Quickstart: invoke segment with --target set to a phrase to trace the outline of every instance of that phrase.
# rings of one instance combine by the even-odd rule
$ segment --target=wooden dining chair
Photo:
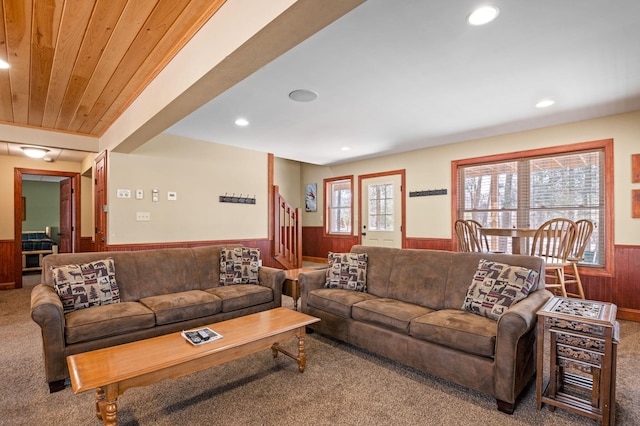
[[[567,259],[571,264],[573,272],[565,273],[565,285],[570,284],[576,286],[578,293],[567,293],[568,295],[585,299],[584,291],[578,269],[578,263],[584,259],[584,254],[594,229],[594,223],[586,219],[582,219],[575,222],[576,226],[576,233],[571,252]]]
[[[480,251],[489,251],[489,245],[487,236],[481,233],[481,228],[482,230],[483,226],[480,222],[470,219],[465,221],[469,226],[475,236],[477,241],[479,245]]]
[[[457,240],[457,247],[459,252],[481,252],[482,248],[478,239],[472,227],[464,220],[458,219],[455,223],[455,229]]]
[[[576,234],[576,225],[572,220],[561,218],[556,218],[548,221],[539,227],[534,236],[531,251],[531,255],[544,258],[545,264],[545,286],[553,291],[559,290],[562,297],[567,297],[565,275],[564,271],[565,267],[570,267],[571,263],[568,259],[571,254],[573,244]]]

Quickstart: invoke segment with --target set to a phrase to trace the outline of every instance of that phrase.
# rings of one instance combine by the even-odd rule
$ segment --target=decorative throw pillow
[[[461,309],[496,320],[511,306],[523,299],[528,295],[538,276],[538,272],[521,267],[509,265],[493,261],[481,259]]]
[[[260,260],[260,249],[256,248],[243,248],[222,249],[220,260],[220,285],[247,284],[258,284],[259,281],[258,276]]]
[[[336,253],[330,252],[328,256],[328,262],[329,268],[327,269],[326,276],[325,288],[338,288],[363,292],[367,292],[367,286],[366,281],[368,257],[366,253],[361,254],[351,253]]]
[[[85,308],[116,303],[120,302],[119,289],[115,277],[115,267],[113,259],[109,258],[84,264],[73,264],[52,268],[54,288],[59,296],[63,304],[64,313]]]

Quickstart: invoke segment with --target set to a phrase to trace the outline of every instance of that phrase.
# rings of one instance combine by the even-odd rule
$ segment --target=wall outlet
[[[131,198],[131,190],[127,189],[117,189],[117,198]]]
[[[136,221],[150,221],[150,212],[137,212],[136,215]]]
[[[141,189],[136,189],[135,194],[135,198],[140,200],[144,198],[144,191]]]

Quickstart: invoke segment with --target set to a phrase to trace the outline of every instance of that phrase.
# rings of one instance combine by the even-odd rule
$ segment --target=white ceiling
[[[48,151],[43,160],[49,162],[57,161],[78,162],[82,162],[90,152],[45,146]],[[21,148],[27,146],[33,146],[28,144],[20,144],[12,143],[0,140],[0,155],[4,155],[24,157],[25,155]],[[43,148],[39,144],[37,147]]]
[[[469,0],[368,0],[362,5],[247,78],[167,130],[171,134],[272,153],[279,157],[316,164],[328,165],[608,115],[640,109],[640,0],[513,0],[492,2],[501,9],[497,20],[483,27],[472,27],[466,24],[466,16],[482,2]],[[288,93],[297,89],[308,89],[320,94],[316,102],[296,103],[288,99]],[[546,109],[535,109],[535,102],[547,97],[555,100],[556,104]],[[241,129],[233,124],[237,117],[246,117],[251,124]]]

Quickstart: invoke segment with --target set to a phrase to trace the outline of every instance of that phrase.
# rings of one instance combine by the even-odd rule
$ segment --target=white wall
[[[297,208],[303,207],[301,204],[301,187],[300,183],[301,163],[295,161],[274,157],[274,185],[278,185],[280,193],[292,207]]]
[[[320,188],[324,178],[353,174],[356,195],[358,175],[401,169],[406,169],[406,184],[407,208],[406,215],[406,237],[427,238],[451,238],[451,161],[467,158],[606,139],[614,138],[614,226],[615,244],[640,245],[640,219],[631,219],[631,189],[640,189],[640,184],[631,184],[631,154],[640,153],[640,110],[630,113],[622,114],[579,122],[442,146],[374,159],[348,163],[330,167],[302,165],[302,183],[318,183],[318,206],[323,206],[323,193]],[[322,226],[322,212],[320,207],[316,213],[303,213],[303,226]],[[423,197],[408,197],[408,192],[442,188],[449,190],[447,195]],[[353,229],[360,229],[356,222]]]
[[[125,244],[236,239],[259,239],[268,237],[268,190],[267,186],[268,154],[183,138],[162,133],[130,154],[110,153],[108,161],[108,244]],[[226,194],[256,198],[256,205],[224,203],[219,202],[219,196]],[[118,189],[131,190],[131,198],[117,198]],[[150,221],[137,221],[137,212],[150,213]],[[152,192],[154,188],[160,190],[158,203],[152,203]],[[141,201],[134,197],[136,189],[144,190],[144,197]],[[177,201],[167,200],[168,192],[177,192]]]

